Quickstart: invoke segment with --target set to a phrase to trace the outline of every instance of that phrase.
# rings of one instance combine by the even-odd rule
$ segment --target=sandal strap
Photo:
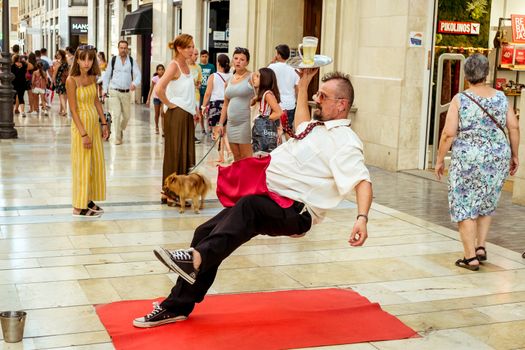
[[[92,201],[91,200],[88,204],[88,208],[90,209],[97,210],[97,211],[102,209]]]
[[[93,216],[97,216],[97,213],[89,208],[85,209],[81,209],[81,212],[80,210],[79,215],[84,216],[90,217]]]
[[[468,265],[469,264],[471,263],[469,262],[472,262],[479,259],[478,258],[476,255],[475,257],[467,259],[464,257],[462,261],[460,258],[460,261]]]
[[[475,251],[482,250],[486,253],[486,251],[485,247],[481,246],[478,247],[477,248],[476,246]]]

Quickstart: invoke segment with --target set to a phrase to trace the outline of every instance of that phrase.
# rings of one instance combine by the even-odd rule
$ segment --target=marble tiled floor
[[[162,154],[162,137],[154,134],[149,111],[140,106],[136,106],[122,146],[105,145],[109,199],[104,204],[106,213],[100,220],[72,219],[70,205],[69,120],[57,116],[16,118],[19,140],[0,140],[0,310],[25,309],[28,313],[24,342],[17,344],[7,344],[0,340],[0,349],[113,349],[111,342],[94,311],[94,304],[130,299],[154,298],[168,293],[176,277],[155,259],[151,251],[157,244],[177,249],[187,246],[195,227],[221,209],[213,193],[199,216],[188,211],[183,216],[176,210],[158,204]],[[354,203],[345,202],[302,239],[258,237],[238,250],[223,264],[211,293],[222,293],[332,287],[352,288],[382,306],[421,334],[422,338],[331,347],[335,349],[525,349],[525,263],[518,253],[494,244],[488,244],[489,262],[477,273],[454,267],[453,261],[461,256],[461,245],[454,230],[384,205],[375,203],[370,216],[369,239],[365,247],[353,248],[346,243],[355,210]],[[200,170],[213,179],[215,172],[213,152]],[[209,140],[197,148],[199,157],[209,148]]]
[[[397,209],[432,222],[455,230],[457,225],[451,222],[448,210],[448,186],[446,177],[438,182],[430,171],[412,170],[395,173],[376,168],[371,168],[374,180],[374,201],[383,205]],[[499,245],[518,252],[525,252],[525,207],[512,203],[512,193],[504,191],[501,195],[488,238],[489,242]]]

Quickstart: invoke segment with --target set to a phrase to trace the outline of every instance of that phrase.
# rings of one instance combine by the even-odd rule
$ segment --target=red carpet
[[[181,322],[148,329],[140,329],[132,327],[132,319],[148,314],[152,309],[152,300],[126,301],[97,306],[96,310],[102,322],[111,336],[116,349],[214,349],[285,349],[409,338],[415,336],[416,332],[406,326],[393,316],[383,311],[377,303],[372,303],[354,291],[339,289],[322,289],[310,290],[266,292],[247,294],[210,295],[198,305],[188,320]]]

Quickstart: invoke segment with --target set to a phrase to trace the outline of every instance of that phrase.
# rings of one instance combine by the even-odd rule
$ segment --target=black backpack
[[[110,80],[112,79],[115,65],[116,59],[117,56],[113,56],[111,62],[111,73]],[[131,78],[133,82],[134,77],[133,72],[133,62],[134,62],[132,57],[130,56],[129,56],[131,67]]]

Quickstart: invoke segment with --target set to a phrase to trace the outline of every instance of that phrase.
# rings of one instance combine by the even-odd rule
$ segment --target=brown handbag
[[[471,100],[480,107],[480,108],[484,113],[490,117],[490,118],[504,134],[506,138],[507,136],[503,127],[481,104],[472,97],[465,93],[466,92],[461,92],[461,94],[465,96]]]

